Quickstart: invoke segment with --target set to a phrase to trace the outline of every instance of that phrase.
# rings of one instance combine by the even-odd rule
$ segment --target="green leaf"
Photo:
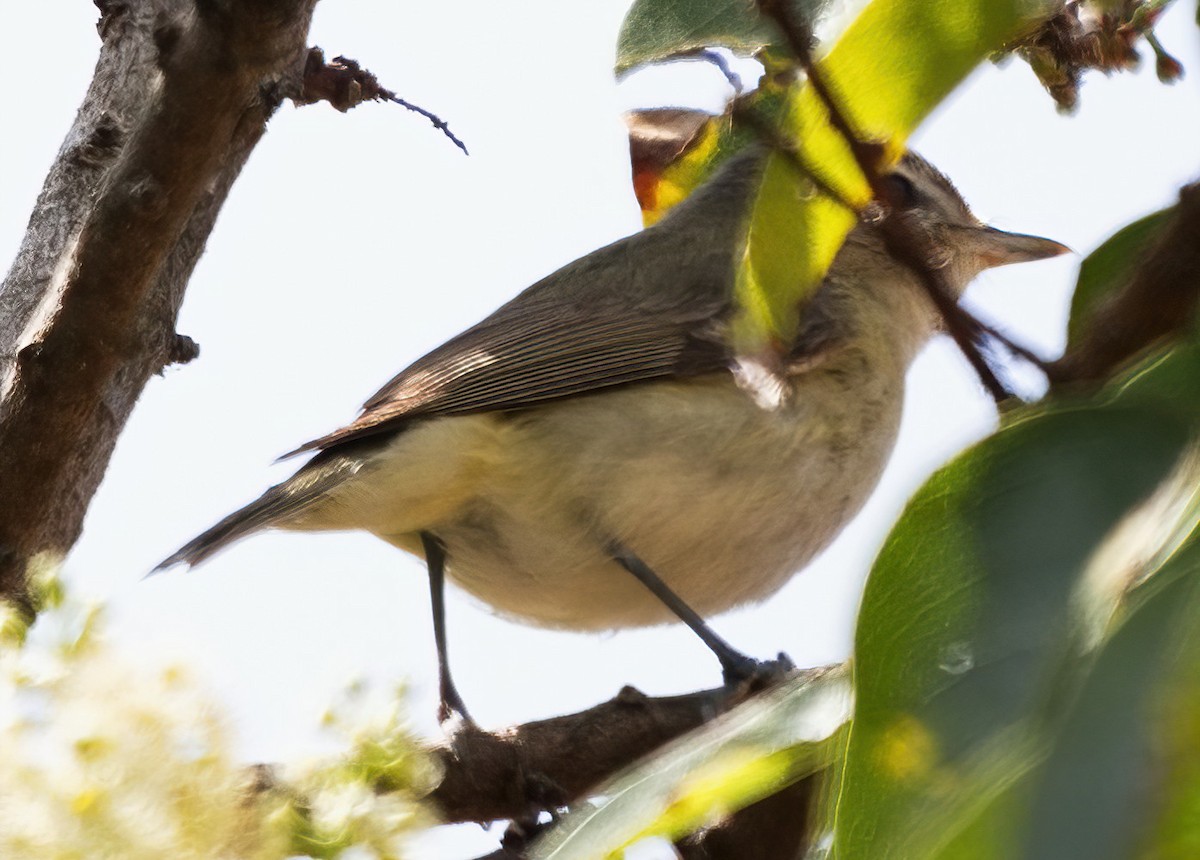
[[[951,822],[960,832],[929,860],[1087,857],[1099,860],[1135,857],[1192,859],[1200,846],[1200,715],[1200,639],[1194,621],[1200,608],[1200,556],[1195,545],[1171,559],[1169,571],[1155,580],[1165,583],[1132,610],[1092,656],[1067,655],[1038,712],[1027,723],[1026,759],[1010,765],[998,792],[995,785],[977,778],[961,786],[959,791],[988,801],[969,822]],[[1148,842],[1154,847],[1139,854],[1138,842]]]
[[[1136,855],[1135,844],[1145,840],[1152,818],[1161,819],[1149,856],[1191,858],[1200,844],[1200,769],[1183,765],[1200,747],[1200,638],[1195,623],[1200,604],[1200,543],[1196,542],[1200,516],[1200,452],[1192,442],[1176,466],[1151,495],[1112,532],[1092,558],[1077,601],[1104,637],[1093,663],[1066,656],[1051,686],[1055,691],[1040,716],[1054,738],[1049,754],[1027,781],[1029,814],[1024,857],[1084,856],[1122,858]],[[1159,412],[1167,408],[1195,427],[1200,415],[1200,346],[1191,341],[1166,350],[1116,386],[1118,404]],[[1095,634],[1085,622],[1079,631],[1085,647]]]
[[[981,60],[1019,34],[1031,22],[1031,10],[1047,10],[1053,3],[1014,0],[875,0],[853,21],[820,64],[822,76],[859,138],[884,142],[892,160],[899,159],[908,136]],[[791,342],[803,303],[819,285],[855,220],[855,215],[815,190],[783,155],[775,153],[768,165],[752,219],[744,265],[738,271],[736,293],[739,312],[733,324],[733,345],[739,353],[754,356]],[[783,89],[784,115],[781,131],[796,149],[802,163],[818,170],[823,181],[857,211],[871,199],[871,190],[842,134],[829,121],[825,106],[810,84]],[[763,101],[779,96],[768,88]]]
[[[1127,373],[1116,379],[1109,386],[1120,402],[1152,405],[1176,411],[1180,414],[1200,419],[1200,339],[1194,337],[1189,340],[1175,343],[1147,357]]]
[[[1127,283],[1159,232],[1169,223],[1175,212],[1175,206],[1148,215],[1126,226],[1114,234],[1085,258],[1081,265],[1073,297],[1068,332],[1068,350],[1077,343],[1085,328],[1088,320],[1100,301]]]
[[[616,73],[620,76],[640,65],[674,59],[680,55],[712,47],[723,47],[747,56],[769,46],[780,44],[780,37],[776,27],[757,13],[753,0],[637,0],[626,14],[618,39]],[[787,0],[796,20],[814,21],[830,0]]]
[[[819,65],[822,76],[859,138],[887,143],[894,158],[898,158],[909,135],[982,60],[1056,8],[1058,4],[1045,0],[875,0],[848,27]],[[786,133],[796,142],[806,163],[819,166],[823,176],[853,202],[859,203],[870,197],[845,140],[827,121],[825,106],[811,85],[791,89]]]
[[[794,338],[803,303],[819,285],[863,206],[871,200],[871,190],[845,139],[829,122],[825,106],[808,82],[798,86],[786,80],[766,83],[748,109],[779,121],[780,130],[796,149],[802,163],[814,169],[852,211],[818,192],[789,159],[778,152],[770,156],[752,212],[743,262],[736,274],[734,292],[738,310],[730,329],[734,351],[769,366]],[[875,0],[853,21],[820,64],[822,75],[859,137],[885,142],[891,160],[900,158],[907,138],[933,109],[981,61],[1057,5],[1049,0]],[[618,71],[703,47],[720,46],[744,51],[769,45],[773,39],[752,2],[708,0],[690,3],[679,0],[642,0],[627,15],[618,52]],[[651,222],[711,173],[703,159],[723,157],[731,148],[714,143],[688,150],[686,167],[675,172],[647,216]],[[795,14],[810,17],[822,2],[793,0]]]
[[[1057,740],[1034,780],[1024,849],[1019,856],[1033,860],[1045,860],[1073,856],[1105,860],[1123,860],[1134,855],[1136,845],[1143,837],[1155,797],[1146,787],[1154,782],[1154,751],[1161,728],[1162,697],[1174,692],[1167,684],[1180,676],[1181,646],[1197,618],[1200,554],[1195,548],[1174,560],[1176,575],[1125,619],[1098,655],[1074,706],[1057,735]],[[1199,668],[1192,653],[1183,666],[1192,673]]]
[[[610,856],[635,842],[651,836],[678,837],[767,796],[829,765],[840,744],[840,730],[847,720],[850,704],[847,670],[837,669],[812,673],[751,700],[651,756],[592,792],[599,799],[594,805],[575,809],[532,846],[530,860],[589,860]]]
[[[854,212],[810,188],[804,192],[808,182],[782,154],[771,153],[751,213],[744,254],[736,272],[734,291],[738,312],[732,324],[732,344],[737,354],[758,356],[766,349],[784,351],[797,332],[802,302],[819,286],[856,219]]]
[[[981,61],[1061,6],[1051,0],[875,0],[853,21],[821,66],[834,91],[844,99],[852,119],[856,121],[861,132],[880,139],[910,133]]]
[[[926,855],[998,802],[1036,761],[1038,736],[1029,734],[1027,724],[1044,706],[1048,684],[1081,623],[1073,611],[1076,588],[1094,552],[1120,519],[1155,488],[1177,460],[1188,439],[1187,423],[1152,411],[1109,406],[1055,411],[1014,423],[944,468],[916,495],[887,542],[870,576],[859,617],[856,648],[856,710],[836,824],[835,847],[841,857]]]
[[[1150,771],[1155,780],[1152,790],[1156,802],[1137,857],[1147,860],[1188,860],[1200,856],[1200,627],[1194,622],[1200,607],[1194,593],[1189,603],[1183,605],[1177,621],[1181,628],[1182,642],[1175,652],[1164,654],[1166,670],[1160,678],[1158,694],[1153,702],[1152,723],[1146,730],[1153,759]]]

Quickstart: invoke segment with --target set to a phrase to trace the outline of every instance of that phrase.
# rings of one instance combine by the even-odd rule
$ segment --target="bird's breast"
[[[849,356],[829,368],[792,380],[788,401],[774,409],[763,409],[727,375],[653,383],[550,404],[515,415],[506,431],[503,456],[479,483],[473,501],[433,530],[448,544],[452,579],[501,613],[548,626],[599,629],[667,622],[672,617],[644,587],[606,556],[605,545],[616,539],[645,561],[692,607],[706,616],[770,595],[825,547],[862,505],[877,481],[893,445],[899,421],[903,370],[874,366],[866,356]]]

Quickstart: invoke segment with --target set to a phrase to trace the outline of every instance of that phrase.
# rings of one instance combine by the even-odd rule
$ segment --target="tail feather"
[[[237,541],[262,529],[283,524],[319,499],[329,491],[362,468],[363,460],[357,457],[323,455],[312,460],[289,479],[268,489],[260,498],[227,516],[186,544],[156,566],[147,576],[152,576],[180,564],[195,566]]]
[[[224,518],[189,542],[161,562],[151,571],[152,575],[180,564],[195,566],[240,539],[275,522],[273,499],[269,498],[280,487],[274,487],[261,498]]]

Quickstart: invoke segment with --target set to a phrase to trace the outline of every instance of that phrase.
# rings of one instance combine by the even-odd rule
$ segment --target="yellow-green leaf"
[[[739,312],[733,321],[732,342],[737,353],[754,355],[790,344],[798,325],[801,301],[811,288],[820,283],[854,222],[856,214],[815,191],[783,154],[773,153],[769,158],[751,216],[743,258],[735,276],[735,295]]]
[[[820,73],[854,132],[861,138],[884,144],[887,159],[893,161],[902,154],[907,137],[978,63],[1033,22],[1050,4],[1039,0],[876,0],[850,25],[819,65]],[[737,273],[736,288],[739,311],[732,332],[737,351],[757,355],[792,341],[803,302],[818,286],[855,220],[852,214],[815,191],[776,155],[767,169],[754,211],[742,270]],[[827,111],[811,82],[785,90],[785,118],[781,131],[794,145],[802,162],[814,169],[851,207],[862,208],[872,194],[844,136],[830,123]]]
[[[530,860],[587,860],[611,856],[636,841],[653,835],[675,838],[771,794],[801,778],[828,766],[841,748],[850,703],[846,669],[819,670],[759,696],[664,748],[591,792],[600,799],[593,806],[574,809],[530,847]]]
[[[805,165],[841,198],[838,203],[818,192],[789,158],[776,152],[770,158],[749,217],[748,239],[733,283],[738,311],[731,327],[731,344],[739,354],[767,361],[793,341],[804,300],[818,287],[855,220],[855,213],[869,202],[872,192],[843,135],[830,123],[826,107],[809,81],[797,85],[771,77],[745,107],[776,125]],[[909,135],[981,60],[1021,34],[1057,5],[1049,0],[875,0],[854,20],[819,64],[821,75],[857,137],[885,144],[885,162],[900,158]],[[721,4],[719,13],[702,4],[643,2],[633,8],[622,35],[621,67],[709,45],[745,49],[745,34],[765,32],[756,5]],[[739,144],[722,120],[717,121],[672,164],[660,170],[638,188],[648,225],[710,176],[714,164]],[[745,15],[743,24],[730,23],[729,16]],[[636,33],[638,50],[625,44]]]

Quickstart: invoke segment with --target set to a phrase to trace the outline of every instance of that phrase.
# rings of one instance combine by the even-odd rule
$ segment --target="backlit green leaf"
[[[885,143],[889,159],[897,160],[915,127],[985,58],[1057,6],[1050,0],[875,0],[857,17],[820,62],[822,74],[858,137]],[[747,244],[734,286],[738,312],[732,325],[732,345],[737,353],[765,359],[765,364],[792,342],[803,303],[819,285],[855,220],[856,213],[818,193],[789,159],[777,153],[771,156],[751,213]],[[724,47],[746,53],[778,42],[775,26],[764,21],[750,0],[643,0],[632,7],[623,26],[617,64],[618,71],[706,47]],[[815,171],[855,211],[871,200],[871,190],[843,136],[830,124],[826,109],[811,85],[770,81],[746,108],[777,124],[803,164]],[[732,148],[712,138],[708,146],[690,149],[679,169],[661,172],[652,196],[639,187],[639,199],[654,199],[645,216],[650,224],[712,173],[704,159],[725,157]],[[793,18],[810,21],[824,4],[818,0],[793,0]]]
[[[981,60],[1032,24],[1051,4],[1026,0],[875,0],[853,21],[819,65],[821,74],[858,137],[883,143],[892,162],[902,154],[908,136]],[[820,283],[856,218],[808,184],[782,155],[775,154],[764,176],[764,186],[752,215],[745,263],[736,280],[739,313],[734,326],[734,343],[739,352],[755,354],[792,341],[801,306]],[[871,190],[842,134],[830,123],[825,106],[810,83],[787,88],[782,133],[794,145],[803,164],[810,166],[851,206],[858,210],[870,200]]]
[[[841,730],[848,716],[850,704],[847,670],[821,670],[757,697],[661,750],[591,793],[600,799],[593,805],[572,810],[559,824],[549,830],[531,849],[531,860],[589,860],[610,856],[637,841],[652,836],[678,837],[773,793],[791,783],[828,766],[840,746]]]

